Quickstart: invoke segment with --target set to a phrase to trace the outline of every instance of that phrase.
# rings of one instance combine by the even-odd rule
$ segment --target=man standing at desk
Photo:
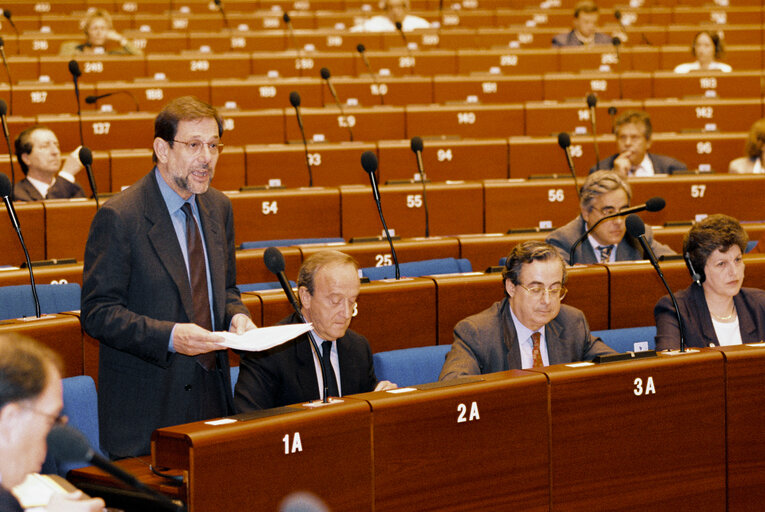
[[[370,346],[366,338],[348,328],[355,311],[360,288],[357,262],[349,255],[333,250],[325,250],[312,255],[301,266],[298,277],[298,297],[304,321],[313,323],[313,330],[293,340],[265,352],[249,352],[241,354],[240,371],[235,390],[235,405],[240,412],[276,407],[323,398],[322,364],[314,352],[308,336],[312,336],[322,354],[329,390],[329,396],[337,397],[351,394],[396,388],[395,384],[385,381],[378,382],[375,374]],[[294,313],[279,323],[285,324],[301,322]]]
[[[491,373],[513,369],[525,369],[592,359],[597,355],[615,353],[598,338],[592,336],[582,311],[560,303],[566,294],[566,271],[565,264],[555,248],[541,241],[527,241],[516,246],[507,257],[503,277],[506,297],[485,310],[460,321],[454,329],[454,340],[440,375],[440,380],[448,380],[463,376]]]
[[[234,411],[227,353],[215,343],[223,339],[210,331],[227,329],[238,334],[255,327],[236,287],[233,215],[229,198],[209,186],[221,148],[222,121],[215,108],[189,95],[169,102],[155,119],[154,160],[156,166],[145,177],[104,204],[94,218],[85,250],[82,297],[82,324],[87,333],[100,341],[99,368],[99,418],[102,448],[113,458],[148,454],[151,434],[156,428],[228,415]]]

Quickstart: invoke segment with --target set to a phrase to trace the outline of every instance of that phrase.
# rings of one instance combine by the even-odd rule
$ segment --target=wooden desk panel
[[[752,36],[757,38],[757,44],[750,44],[753,40],[743,41],[743,45],[726,44],[724,62],[730,65],[735,70],[760,70],[763,62],[762,50],[759,33]],[[671,44],[661,47],[661,70],[672,71],[678,64],[694,60],[690,52],[688,44],[675,46]],[[688,41],[693,41],[693,35],[689,35]]]
[[[560,147],[556,136],[552,137],[534,137],[522,136],[509,138],[509,150],[510,178],[525,179],[534,175],[557,175],[561,177],[566,177],[570,175],[565,153]],[[581,176],[581,183],[589,173],[589,169],[599,161],[596,156],[594,142],[591,135],[571,136],[571,156],[577,176]],[[603,159],[616,152],[617,148],[614,135],[598,135],[598,146],[600,158]],[[604,119],[595,117],[597,122],[610,124],[608,117]]]
[[[507,159],[507,139],[452,140],[426,139],[423,144],[422,158],[426,178],[434,181],[498,179],[507,178],[508,174]],[[419,179],[415,155],[411,150],[411,141],[380,141],[378,145],[381,178],[384,182],[390,180]]]
[[[534,136],[554,136],[563,131],[573,134],[586,134],[592,132],[590,115],[585,96],[577,102],[528,102],[525,106],[525,135]],[[642,109],[642,102],[609,100],[597,103],[596,110],[597,129],[599,134],[611,134],[610,116],[608,114],[608,108],[612,106],[617,108],[619,112],[629,110]],[[660,126],[655,120],[653,126]],[[514,133],[509,135],[520,135],[520,133]]]
[[[44,200],[46,236],[46,259],[74,258],[80,262],[84,257],[84,251],[92,220],[96,212],[95,200]]]
[[[156,115],[147,113],[111,114],[103,114],[95,112],[83,113],[83,135],[86,146],[93,150],[131,149],[136,147],[147,148],[152,147],[153,137],[153,123]],[[46,125],[57,134],[61,147],[68,148],[73,148],[80,145],[78,122],[77,115],[59,114],[61,115],[38,115],[38,122]]]
[[[210,27],[205,27],[200,31],[192,31],[188,33],[188,50],[200,50],[207,49],[214,53],[223,53],[231,51],[245,52],[270,50],[275,51],[283,51],[287,48],[285,34],[281,31],[276,30],[266,31],[243,31],[237,30],[230,32],[223,30],[219,32],[209,32]],[[229,23],[235,27],[234,16],[229,15]],[[163,53],[170,53],[166,49]],[[227,3],[226,10],[230,8]]]
[[[354,141],[362,141],[371,142],[383,139],[402,139],[406,137],[405,108],[385,105],[368,108],[352,107],[343,107],[344,116],[342,116],[336,106],[329,106],[319,109],[308,108],[301,110],[306,138],[310,140],[321,140],[329,142],[339,142],[351,140],[347,125],[351,126],[354,136]],[[301,137],[294,111],[290,106],[289,110],[285,109],[286,133],[286,141],[300,141]]]
[[[504,137],[523,134],[524,130],[524,112],[522,104],[481,105],[466,104],[462,105],[424,106],[406,106],[406,134],[424,136],[456,136],[462,138],[487,138]]]
[[[285,143],[285,111],[280,109],[268,109],[264,110],[246,111],[224,110],[219,111],[224,122],[224,135],[222,139],[225,144],[230,145],[245,146],[249,144]]]
[[[580,368],[558,365],[537,370],[549,378],[551,433],[551,500],[557,510],[645,510],[649,509],[709,511],[725,509],[725,399],[723,359],[720,354],[709,352],[675,357],[669,356]],[[682,484],[678,485],[677,476],[682,474]]]
[[[394,40],[398,39],[397,48],[382,52],[372,51],[366,52],[372,70],[381,75],[404,76],[408,75],[431,76],[438,74],[452,74],[457,73],[457,60],[454,50],[439,50],[435,49],[407,51],[400,47],[404,45],[398,34],[389,34]],[[356,69],[366,71],[364,64],[359,62]]]
[[[82,263],[75,263],[71,264],[64,264],[41,266],[35,266],[33,269],[36,284],[54,284],[75,283],[82,284]],[[7,270],[0,271],[0,286],[25,285],[29,284],[29,273],[27,269]]]
[[[733,132],[740,131],[742,126],[749,126],[755,121],[762,117],[762,98],[755,99],[738,99],[670,100],[645,100],[645,111],[651,116],[653,126],[660,127],[660,131],[672,131],[679,132],[692,130],[697,131],[714,131]]]
[[[274,282],[278,281],[275,275],[268,270],[264,263],[264,255],[265,249],[245,249],[236,251],[237,280],[237,284],[244,284],[270,282]],[[293,247],[281,247],[280,250],[285,260],[285,273],[290,279],[296,282],[299,268],[302,262],[301,250]]]
[[[559,100],[576,99],[580,101],[591,93],[595,94],[598,100],[617,100],[622,98],[621,90],[620,77],[617,73],[605,72],[607,73],[588,73],[583,76],[566,73],[551,73],[543,75],[542,80],[544,88],[543,100]]]
[[[457,236],[460,244],[460,257],[470,260],[475,271],[483,271],[490,267],[499,265],[500,260],[508,255],[513,248],[520,243],[529,240],[544,240],[550,231],[540,231],[536,232],[514,233],[513,234],[495,233],[461,235]]]
[[[9,50],[7,60],[10,71],[15,84],[23,80],[38,80],[40,75],[39,68],[39,58],[22,55],[13,55]],[[10,41],[8,41],[4,44],[9,45]]]
[[[719,173],[727,173],[730,161],[744,154],[744,147],[748,134],[740,132],[738,133],[691,133],[685,134],[667,133],[653,134],[650,152],[658,154],[669,155],[685,163],[692,170],[712,171]]]
[[[497,68],[502,72],[515,75],[538,74],[560,69],[559,58],[559,52],[554,49],[545,49],[521,50],[514,49],[500,50],[457,50],[457,73],[463,75],[479,72],[491,72],[492,68]]]
[[[483,233],[483,215],[482,211],[483,197],[481,184],[473,182],[455,184],[431,183],[427,188],[427,196],[431,236],[452,235],[462,233]],[[421,185],[382,185],[380,189],[381,201],[388,228],[397,235],[403,237],[423,236],[425,232],[425,219]],[[340,186],[342,219],[342,235],[347,241],[354,237],[376,236],[383,232],[382,227],[370,187],[360,186]]]
[[[63,377],[83,375],[83,363],[82,336],[78,317],[66,314],[57,314],[55,315],[45,315],[39,319],[34,318],[9,320],[0,321],[0,334],[14,333],[32,338],[42,343],[58,353],[62,360],[64,365]]]
[[[22,203],[14,203],[20,228],[30,257],[32,261],[45,259],[45,227],[44,212],[42,204],[38,202]],[[5,265],[19,266],[25,259],[24,253],[15,230],[9,221],[0,224],[0,239],[5,240],[4,249],[0,258],[0,264]],[[0,215],[8,217],[7,209],[4,204],[0,206]]]
[[[75,58],[77,59],[82,76],[80,78],[80,87],[86,84],[101,81],[123,80],[127,78],[136,78],[148,76],[145,58],[141,56],[88,56],[82,55]],[[72,83],[72,77],[67,64],[73,57],[49,56],[40,56],[40,74],[49,76],[53,82]],[[84,100],[85,93],[81,96]]]
[[[541,101],[544,97],[542,87],[542,82],[539,75],[503,76],[486,74],[477,76],[434,76],[433,81],[433,90],[434,102],[440,104],[452,102],[493,103],[518,103],[528,101]]]
[[[64,114],[77,112],[77,105],[74,93],[74,87],[72,83],[67,84],[61,83],[56,84],[42,83],[33,84],[19,84],[14,87],[12,108],[14,115],[29,116],[34,116],[42,114]],[[85,103],[84,98],[95,93],[95,87],[91,84],[80,84],[81,111],[94,110],[94,107]]]
[[[579,203],[573,180],[567,179],[550,180],[546,179],[530,180],[484,180],[484,232],[506,232],[510,229],[531,228],[538,227],[545,228],[563,226],[579,213]]]
[[[240,244],[245,241],[297,238],[340,237],[340,195],[338,189],[315,188],[234,193],[229,194],[233,207],[236,231],[236,243]]]
[[[361,267],[377,267],[385,265],[392,261],[392,257],[389,244],[384,239],[379,241],[330,244],[309,244],[295,246],[301,251],[303,261],[317,252],[327,249],[337,250],[350,255],[354,257]],[[394,245],[399,263],[411,262],[423,260],[445,258],[459,258],[459,245],[456,238],[438,237],[395,240]]]
[[[628,65],[629,61],[625,62],[625,59],[621,59],[621,49],[618,57],[613,45],[598,45],[592,48],[576,47],[564,47],[559,49],[560,54],[559,58],[560,66],[559,71],[564,72],[570,72],[593,71],[599,70],[608,71],[625,71],[631,69]]]
[[[736,71],[729,73],[703,73],[699,72],[688,74],[678,74],[668,71],[656,72],[653,76],[653,84],[654,98],[666,98],[673,97],[678,98],[691,97],[728,98],[758,98],[762,96],[761,81],[762,72],[758,69],[757,71]]]
[[[419,389],[406,394],[370,393],[353,396],[368,401],[372,409],[374,440],[375,511],[430,510],[452,511],[459,510],[549,510],[549,450],[545,434],[549,428],[547,412],[547,388],[545,378],[525,372],[513,371],[481,376],[476,382],[428,389]],[[507,414],[509,402],[516,414]],[[461,416],[460,411],[466,407],[467,411]]]
[[[367,73],[359,71],[362,76],[357,78],[349,77],[342,77],[332,80],[341,103],[346,103],[355,99],[359,105],[372,106],[381,104],[403,106],[410,104],[429,104],[433,102],[433,92],[432,81],[430,77],[410,76],[386,77],[376,76],[374,81]],[[333,106],[334,102],[325,85],[323,89],[324,104]]]
[[[153,168],[152,157],[153,150],[146,148],[144,149],[134,149],[114,150],[110,151],[111,161],[111,192],[118,192],[124,188],[130,186],[148,173]]]
[[[198,52],[179,55],[165,54],[151,54],[146,56],[146,76],[153,77],[161,74],[168,79],[185,81],[192,80],[210,80],[214,78],[245,78],[251,74],[250,61],[250,55],[246,53],[229,52],[212,56],[211,54]]]
[[[113,93],[119,91],[125,91],[133,96],[133,99],[127,94],[116,94],[98,101],[97,105],[99,109],[106,105],[111,105],[114,112],[123,113],[135,112],[135,104],[134,97],[137,102],[141,111],[157,114],[170,101],[179,97],[189,95],[195,96],[206,102],[210,102],[210,82],[204,80],[190,81],[149,80],[145,79],[133,82],[117,81],[101,81],[96,84],[97,94]],[[216,107],[224,104],[215,104]],[[83,98],[83,108],[85,106]]]
[[[212,79],[211,84],[211,96],[212,104],[216,106],[222,106],[231,101],[235,102],[238,108],[247,110],[264,109],[280,109],[290,106],[289,96],[292,91],[298,92],[301,98],[301,107],[322,107],[322,80],[311,78],[283,78],[279,79],[257,78],[250,77],[246,79]]]

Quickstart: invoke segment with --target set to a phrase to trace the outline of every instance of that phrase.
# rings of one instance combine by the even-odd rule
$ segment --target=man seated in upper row
[[[63,161],[57,137],[50,129],[42,125],[34,125],[21,132],[15,141],[15,152],[20,166],[26,177],[14,185],[14,200],[21,201],[35,201],[47,199],[85,198],[84,190],[75,182],[75,175],[83,169],[78,157],[79,147],[66,156]]]
[[[393,32],[397,30],[396,23],[401,23],[401,30],[406,32],[418,29],[430,28],[430,24],[427,20],[414,15],[408,14],[409,8],[409,0],[380,0],[379,4],[380,8],[386,12],[382,15],[377,15],[362,21],[352,27],[350,32]]]
[[[469,375],[485,374],[513,369],[525,369],[592,359],[598,355],[615,353],[598,338],[591,335],[588,324],[581,310],[560,303],[566,294],[566,265],[554,247],[540,241],[528,241],[516,246],[507,257],[503,277],[505,298],[483,311],[459,322],[454,329],[454,341],[438,379],[447,380]]]
[[[597,5],[593,2],[589,0],[583,0],[576,4],[573,16],[573,28],[570,32],[556,35],[551,42],[554,47],[570,47],[596,45],[610,45],[614,42],[612,36],[597,31],[599,13]]]
[[[608,171],[596,171],[588,176],[580,191],[580,215],[564,226],[555,230],[547,237],[546,242],[557,248],[562,258],[571,265],[603,263],[646,259],[639,241],[626,232],[625,217],[621,216],[601,222],[576,249],[571,260],[570,251],[575,242],[583,236],[587,230],[602,218],[629,207],[632,195],[631,186],[616,173]],[[645,238],[657,256],[675,253],[669,247],[656,241],[649,226],[646,226]]]
[[[327,376],[329,395],[335,397],[377,390],[393,389],[397,386],[387,381],[378,381],[375,374],[370,346],[366,338],[349,329],[355,310],[360,288],[357,263],[353,257],[335,250],[323,250],[309,257],[301,266],[298,277],[298,296],[301,312],[306,322],[314,323],[310,332],[275,348],[262,352],[246,352],[240,354],[240,372],[235,388],[235,407],[240,412],[271,408],[318,399],[323,397],[322,370]],[[324,365],[312,348],[309,336],[313,338],[322,353]],[[299,323],[300,319],[294,313],[280,322],[284,324]]]
[[[614,123],[614,129],[617,141],[618,153],[598,162],[598,164],[590,169],[590,173],[600,170],[613,170],[619,173],[622,178],[652,176],[658,174],[672,174],[677,171],[687,171],[687,165],[669,156],[647,153],[651,145],[652,127],[650,116],[644,111],[625,111],[618,116]]]

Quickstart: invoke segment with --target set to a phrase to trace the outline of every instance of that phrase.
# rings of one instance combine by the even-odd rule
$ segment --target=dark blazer
[[[167,351],[171,333],[175,323],[188,323],[193,316],[192,298],[188,275],[178,240],[153,170],[131,187],[113,197],[100,208],[92,223],[84,257],[81,322],[86,332],[100,341],[98,398],[101,447],[114,457],[148,454],[151,433],[157,428],[225,415],[234,412],[227,351],[217,351],[217,369],[208,373],[191,357]],[[227,330],[234,313],[249,314],[236,287],[233,216],[230,201],[220,192],[211,188],[204,194],[196,196],[208,257],[213,295],[213,321],[216,329]]]
[[[454,341],[441,372],[439,380],[447,380],[463,376],[491,373],[513,369],[522,369],[522,360],[517,336],[509,310],[509,300],[505,298],[479,313],[468,317],[457,324],[454,330]],[[616,353],[598,338],[591,335],[588,324],[581,310],[562,304],[559,314],[545,326],[545,335],[550,365],[589,360],[598,355]]]
[[[14,185],[14,201],[40,201],[44,199],[59,199],[80,198],[86,197],[84,192],[78,183],[72,183],[62,177],[57,177],[54,183],[49,189],[45,198],[38,191],[26,177]]]
[[[719,345],[702,287],[692,283],[692,285],[676,294],[679,310],[686,332],[686,347],[706,347]],[[733,298],[738,316],[742,343],[756,343],[765,341],[765,291],[752,288],[741,288],[740,292]],[[657,332],[656,339],[656,350],[680,349],[680,339],[676,313],[668,294],[657,302],[654,311]]]
[[[23,512],[24,510],[18,501],[12,493],[8,490],[1,486],[0,487],[0,512]]]
[[[577,38],[574,30],[569,31],[571,32],[555,35],[552,41],[552,45],[555,47],[562,47],[583,46],[583,43]],[[613,45],[613,38],[607,34],[596,32],[594,38],[594,45]]]
[[[260,409],[265,409],[314,400],[320,398],[318,382],[308,333],[295,339],[265,352],[244,352],[240,354],[240,372],[235,388],[235,403],[237,411],[242,412]],[[349,329],[344,336],[337,340],[341,393],[347,395],[372,391],[377,384],[370,347],[366,338]],[[279,323],[299,323],[294,314]]]
[[[597,264],[598,260],[592,247],[587,238],[575,249],[573,261],[570,261],[570,250],[573,245],[585,232],[585,223],[581,215],[564,226],[555,230],[546,238],[546,242],[555,247],[561,256],[569,265],[579,264]],[[616,248],[616,261],[630,261],[648,259],[643,253],[642,247],[639,241],[626,232],[623,238]],[[654,239],[650,226],[646,226],[645,236],[648,243],[657,257],[668,254],[676,254],[673,250],[667,246],[658,242]]]
[[[676,171],[683,171],[687,170],[687,165],[684,163],[668,156],[649,153],[647,153],[648,156],[653,165],[655,174],[672,174]],[[589,172],[590,174],[598,170],[612,170],[614,161],[619,155],[615,154],[601,161],[597,165],[592,167]]]

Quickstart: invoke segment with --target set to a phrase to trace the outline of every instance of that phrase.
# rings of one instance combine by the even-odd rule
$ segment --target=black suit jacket
[[[18,501],[12,493],[0,485],[0,512],[23,512],[24,510],[21,506]]]
[[[583,43],[577,38],[574,29],[569,32],[556,35],[551,42],[554,47],[570,47],[583,46]],[[613,45],[613,38],[607,34],[595,32],[593,44],[598,45]]]
[[[235,403],[237,411],[242,412],[276,407],[319,399],[319,384],[317,379],[310,341],[307,333],[295,339],[265,352],[246,352],[240,354],[240,372],[235,388]],[[372,391],[377,383],[370,346],[366,338],[349,329],[337,342],[341,391],[343,395],[347,395]],[[294,314],[279,323],[299,323]]]
[[[99,368],[99,415],[101,447],[113,457],[131,456],[149,453],[150,435],[156,428],[216,417],[234,412],[227,352],[217,351],[217,369],[208,373],[191,357],[168,351],[170,335],[175,323],[188,323],[193,316],[192,298],[188,275],[179,243],[153,171],[128,189],[116,195],[101,207],[92,223],[84,257],[81,321],[86,332],[100,341]],[[207,251],[212,288],[213,320],[215,329],[227,330],[234,313],[248,314],[236,287],[233,216],[230,201],[220,192],[211,188],[204,194],[196,196]]]
[[[672,174],[676,171],[682,171],[687,170],[687,165],[684,163],[668,156],[649,153],[647,154],[653,165],[655,174]],[[590,174],[598,170],[612,170],[614,161],[619,155],[615,154],[601,161],[597,165],[592,167],[589,172]]]
[[[684,324],[686,337],[686,347],[706,347],[719,345],[702,287],[692,283],[692,285],[676,294],[679,312]],[[740,332],[743,344],[765,342],[765,291],[751,288],[742,288],[734,298],[734,304],[738,315]],[[677,317],[669,295],[665,295],[657,303],[654,310],[657,332],[656,339],[656,350],[680,349],[680,341]]]
[[[57,177],[54,183],[49,189],[45,199],[26,177],[14,185],[14,201],[40,201],[46,199],[58,199],[81,198],[86,197],[82,188],[76,183],[72,183],[62,177]]]

